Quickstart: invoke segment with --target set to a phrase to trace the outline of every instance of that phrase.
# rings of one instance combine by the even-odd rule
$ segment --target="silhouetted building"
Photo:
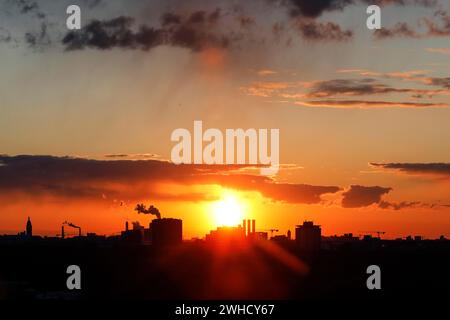
[[[133,222],[132,225],[133,225],[133,229],[131,230],[127,229],[128,225],[126,223],[126,230],[121,233],[121,236],[122,240],[128,243],[137,244],[142,244],[144,240],[144,227],[139,224],[139,222]]]
[[[335,249],[343,246],[346,247],[353,247],[358,245],[360,241],[358,236],[355,236],[351,233],[346,233],[343,235],[339,236],[335,235],[331,236],[326,236],[322,237],[322,243],[321,247],[325,249]]]
[[[285,242],[289,241],[288,237],[285,235],[276,235],[272,237],[271,236],[271,240],[272,240],[276,242]]]
[[[240,226],[235,227],[224,226],[220,227],[219,227],[215,230],[211,230],[209,234],[206,235],[206,241],[219,242],[242,241],[245,239],[245,228]],[[245,227],[245,222],[244,225]]]
[[[248,236],[249,238],[253,239],[264,240],[268,240],[268,232],[254,232]]]
[[[287,232],[287,237],[290,241],[291,239],[291,232],[289,229]]]
[[[312,221],[304,221],[302,225],[298,225],[296,228],[296,241],[298,245],[302,250],[309,251],[316,251],[320,250],[321,240],[321,229],[319,225],[314,225]]]
[[[147,228],[149,229],[143,229],[143,242],[146,244],[151,244],[152,238],[151,234],[152,236],[151,228]]]
[[[165,245],[169,245],[180,244],[182,241],[182,220],[178,219],[166,218],[160,219],[155,219],[150,223],[150,227],[152,244],[158,246]]]
[[[26,236],[31,237],[32,237],[32,224],[30,218],[29,216],[26,224]]]

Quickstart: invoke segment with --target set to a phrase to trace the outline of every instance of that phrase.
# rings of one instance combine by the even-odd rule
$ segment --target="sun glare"
[[[244,207],[242,203],[237,196],[231,193],[225,193],[222,199],[214,203],[212,208],[216,225],[219,226],[236,226],[240,224],[242,220],[244,211]]]

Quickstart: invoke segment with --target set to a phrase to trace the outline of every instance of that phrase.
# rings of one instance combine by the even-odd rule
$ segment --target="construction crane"
[[[270,235],[271,239],[273,237],[273,233],[275,232],[279,232],[279,230],[277,229],[266,229],[262,231],[267,231],[271,233]]]
[[[385,234],[387,232],[383,231],[358,231],[361,232],[368,234],[374,234],[376,233],[379,239],[380,238],[381,240],[381,235]]]

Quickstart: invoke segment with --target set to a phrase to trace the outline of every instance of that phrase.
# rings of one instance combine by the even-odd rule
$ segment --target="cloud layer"
[[[300,16],[316,18],[326,12],[335,11],[341,11],[348,6],[358,4],[373,5],[373,4],[381,6],[390,5],[418,5],[428,7],[433,7],[437,4],[437,0],[317,0],[313,1],[309,0],[285,0],[281,2],[288,7],[292,16]]]
[[[423,175],[436,175],[441,176],[450,177],[450,163],[370,163],[371,166],[384,169],[391,170],[395,170],[401,172],[410,174]]]
[[[347,191],[343,193],[342,206],[345,208],[358,208],[380,203],[382,196],[390,192],[393,188],[389,188],[377,186],[370,186],[352,185]]]
[[[260,193],[264,197],[273,201],[295,204],[316,204],[325,203],[322,195],[329,194],[342,195],[341,206],[345,208],[361,208],[374,205],[381,209],[396,210],[419,207],[437,207],[417,201],[390,202],[382,198],[393,189],[389,187],[353,185],[345,189],[338,186],[319,186],[295,183],[279,183],[268,177],[241,173],[245,166],[229,165],[175,165],[169,162],[156,160],[97,160],[80,158],[45,156],[0,156],[0,198],[2,202],[20,201],[24,197],[32,199],[43,197],[50,197],[62,201],[102,201],[109,199],[128,201],[140,201],[146,199],[165,201],[214,201],[216,196],[204,189],[198,192],[196,187],[219,186],[236,190]],[[450,175],[450,165],[436,165],[433,171],[444,171]],[[395,165],[383,164],[387,167]],[[420,165],[420,171],[425,170]]]
[[[3,201],[7,201],[9,195],[15,193],[25,194],[30,197],[43,196],[51,196],[72,199],[100,199],[106,196],[116,199],[127,199],[138,200],[147,198],[166,199],[174,201],[193,201],[208,200],[211,195],[199,193],[190,193],[174,194],[165,188],[160,187],[164,184],[168,184],[189,187],[196,185],[219,185],[223,187],[246,191],[254,191],[274,201],[281,201],[291,203],[320,203],[322,194],[338,192],[340,188],[336,186],[315,186],[304,184],[298,184],[278,183],[268,177],[236,173],[243,166],[217,165],[175,165],[168,162],[155,160],[96,160],[79,158],[44,156],[18,156],[12,157],[0,156],[0,191]]]
[[[210,12],[196,11],[187,16],[171,13],[164,14],[161,18],[161,27],[155,28],[144,25],[136,26],[134,18],[122,16],[113,19],[101,21],[97,20],[92,21],[88,24],[78,31],[72,31],[65,35],[62,42],[67,50],[81,50],[86,48],[90,48],[104,50],[115,48],[148,50],[161,45],[167,45],[186,48],[196,51],[209,47],[228,47],[233,39],[232,34],[221,34],[217,29],[217,23],[221,16],[220,9]]]

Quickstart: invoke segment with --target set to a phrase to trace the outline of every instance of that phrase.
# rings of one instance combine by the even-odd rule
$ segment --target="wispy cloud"
[[[389,28],[382,28],[374,32],[375,39],[383,39],[400,37],[407,38],[416,38],[439,37],[446,37],[450,36],[450,17],[449,12],[443,9],[439,9],[433,13],[432,17],[423,17],[418,23],[419,26],[423,26],[422,30],[417,30],[407,23],[405,22],[400,22]]]
[[[353,36],[353,31],[349,30],[343,30],[338,24],[331,22],[319,22],[311,20],[309,21],[299,20],[297,24],[297,28],[301,35],[305,40],[314,41],[338,41],[336,42],[349,41]]]
[[[387,170],[392,170],[408,174],[421,175],[432,175],[442,177],[450,177],[450,163],[376,163],[374,162],[369,164],[373,167],[380,168]]]
[[[394,107],[405,108],[449,108],[450,104],[441,103],[411,102],[400,102],[386,101],[364,100],[317,100],[313,101],[298,101],[294,103],[301,106],[314,107],[344,108],[390,108]]]
[[[432,53],[436,53],[446,55],[450,55],[450,48],[428,48],[425,50]]]

